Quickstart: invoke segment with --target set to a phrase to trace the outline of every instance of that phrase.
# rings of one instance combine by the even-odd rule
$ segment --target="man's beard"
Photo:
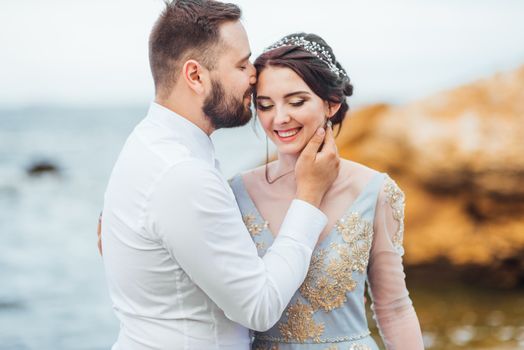
[[[206,98],[203,105],[203,112],[209,119],[212,125],[215,130],[223,128],[231,128],[245,125],[251,120],[252,114],[250,107],[245,106],[244,98],[253,92],[250,88],[244,95],[241,100],[238,100],[234,97],[230,95],[226,95],[225,91],[222,85],[219,81],[213,79],[211,82],[212,86],[212,91]]]

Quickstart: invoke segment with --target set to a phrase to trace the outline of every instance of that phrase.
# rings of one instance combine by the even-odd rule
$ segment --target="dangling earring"
[[[330,118],[328,118],[326,123],[326,127],[328,128],[332,128],[332,122]]]

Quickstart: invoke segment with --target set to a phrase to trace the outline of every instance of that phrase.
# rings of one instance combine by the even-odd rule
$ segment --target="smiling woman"
[[[163,1],[93,0],[86,2],[62,0],[1,1],[0,20],[0,92],[0,349],[108,349],[114,341],[120,325],[111,310],[102,263],[95,249],[94,224],[102,206],[103,194],[110,171],[129,132],[145,116],[154,92],[148,61],[147,42],[151,26],[164,6]],[[385,169],[383,161],[402,171],[394,175],[409,199],[406,216],[410,218],[404,263],[432,256],[443,250],[453,258],[481,257],[488,253],[502,259],[509,246],[518,258],[515,240],[520,238],[524,222],[514,200],[502,201],[498,193],[508,196],[508,181],[519,176],[518,165],[507,157],[521,159],[520,148],[506,145],[520,145],[521,107],[524,71],[520,70],[519,80],[510,80],[506,74],[454,91],[408,105],[404,103],[521,65],[524,58],[523,0],[431,1],[375,1],[231,0],[241,7],[252,50],[256,57],[268,43],[302,27],[326,37],[357,88],[350,102],[352,111],[365,103],[394,103],[395,109],[378,105],[350,115],[338,140],[345,144],[345,130],[352,130],[349,144],[339,151],[359,161]],[[470,286],[455,286],[434,280],[434,274],[421,273],[434,284],[427,284],[409,269],[408,285],[425,334],[426,348],[434,350],[524,348],[524,302],[521,289],[504,292]],[[244,208],[246,222],[261,252],[270,245],[279,221],[270,215],[282,204],[278,196],[293,190],[293,168],[276,168],[281,163],[270,163],[273,186],[268,186],[262,169],[258,183],[275,201],[256,200],[259,217],[250,203]],[[218,160],[226,177],[260,163],[264,156],[264,145],[249,127],[217,131],[212,136]],[[286,92],[275,93],[283,81],[279,81],[259,104],[271,107],[267,114],[285,106],[294,118],[292,124],[271,128],[273,141],[293,147],[311,122],[298,118],[298,110],[311,108],[312,90],[285,99]],[[481,179],[483,191],[457,185],[463,195],[444,197],[434,193],[434,184]],[[29,176],[26,170],[40,158],[59,166],[59,176]],[[332,197],[346,201],[345,210],[366,184],[360,183],[356,166],[347,176],[347,183],[355,180],[354,191],[336,197],[338,187],[331,190]],[[478,140],[484,156],[442,152],[439,145],[449,149]],[[481,281],[512,277],[518,266],[513,258],[505,265],[489,263],[495,268],[507,266],[512,270],[478,275]],[[316,303],[310,304],[314,310],[321,305],[313,274],[302,291]],[[316,310],[307,328],[319,332],[322,323]],[[239,73],[246,65],[247,50],[233,62]],[[464,345],[463,330],[473,327],[476,339]],[[464,163],[481,172],[470,178],[464,178]],[[303,327],[290,321],[281,327],[295,334]],[[270,83],[270,71],[283,68],[270,66],[260,78]],[[479,244],[460,244],[470,233]],[[444,167],[452,172],[445,179],[435,170]],[[445,136],[445,140],[428,138],[423,131]],[[414,166],[405,156],[413,156],[425,166]],[[276,130],[285,139],[298,132],[289,143],[277,139]],[[340,271],[335,254],[331,271]],[[247,186],[254,199],[258,195],[255,186]],[[340,286],[351,286],[351,280],[342,278]],[[308,307],[294,306],[292,316]],[[429,160],[453,157],[427,166]],[[376,120],[386,121],[379,129],[373,124]],[[511,194],[522,193],[518,182]],[[306,91],[293,85],[288,92]],[[481,128],[470,134],[467,129],[472,126]],[[434,120],[444,124],[435,130]],[[330,233],[324,243],[339,234]],[[289,70],[287,75],[296,78],[297,73]],[[470,112],[480,111],[477,120]],[[252,178],[245,174],[246,186]],[[242,100],[240,88],[235,97]]]
[[[348,160],[342,160],[336,179],[322,201],[320,208],[329,218],[315,249],[308,274],[300,289],[295,294],[277,324],[268,331],[255,333],[254,349],[307,350],[328,349],[377,350],[378,346],[370,335],[366,319],[364,294],[367,283],[373,296],[373,309],[387,349],[423,350],[420,326],[406,288],[402,263],[404,222],[404,194],[389,176]],[[258,78],[255,95],[257,113],[266,135],[276,145],[278,156],[276,161],[234,177],[230,182],[246,224],[258,249],[259,255],[264,256],[272,245],[296,190],[296,182],[293,171],[299,156],[316,130],[327,122],[340,126],[349,107],[346,98],[352,94],[353,88],[347,73],[324,40],[315,34],[298,33],[287,36],[266,50],[255,62]]]
[[[288,153],[293,158],[302,150],[314,133],[316,129],[329,123],[340,128],[349,108],[346,98],[352,95],[353,87],[347,74],[335,57],[332,50],[323,39],[313,34],[306,35],[303,33],[289,35],[285,37],[256,59],[254,64],[257,69],[258,81],[255,95],[257,112],[262,126],[268,136],[279,149],[281,157]],[[272,177],[269,173],[270,169],[266,163],[265,173],[267,182],[271,183],[270,178],[277,179],[290,173],[291,169],[284,173],[280,167]],[[296,47],[304,47],[304,50],[297,50]],[[274,84],[275,81],[280,81],[278,85]]]

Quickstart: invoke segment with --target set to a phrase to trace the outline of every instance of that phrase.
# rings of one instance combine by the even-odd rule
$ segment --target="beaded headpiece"
[[[282,47],[287,46],[297,46],[302,48],[308,52],[312,54],[318,58],[327,65],[332,72],[336,74],[340,77],[347,76],[346,72],[342,69],[338,68],[334,62],[332,57],[328,50],[323,46],[318,43],[307,40],[301,36],[293,36],[291,37],[284,38],[275,43],[264,50],[266,52]]]

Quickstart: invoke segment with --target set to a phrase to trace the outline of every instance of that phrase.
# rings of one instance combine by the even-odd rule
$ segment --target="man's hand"
[[[102,213],[101,213],[98,220],[97,231],[98,238],[98,242],[97,243],[99,252],[101,256],[103,255],[102,248],[101,232],[102,226]]]
[[[326,129],[319,128],[304,149],[296,162],[295,172],[297,184],[297,198],[305,201],[317,207],[319,207],[323,197],[337,177],[339,172],[340,161],[331,126]]]

